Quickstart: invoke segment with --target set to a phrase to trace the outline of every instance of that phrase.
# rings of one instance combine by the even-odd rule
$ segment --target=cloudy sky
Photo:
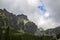
[[[28,16],[28,19],[34,22],[38,27],[39,29],[41,27],[45,29],[54,28],[57,26],[59,26],[60,22],[60,4],[59,0],[0,0],[0,9],[2,9],[6,8],[8,11],[13,13],[17,15],[18,14],[22,14],[22,13]]]

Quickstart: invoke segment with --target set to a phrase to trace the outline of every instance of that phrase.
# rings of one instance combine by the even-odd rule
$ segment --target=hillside
[[[51,36],[54,35],[52,36],[59,34],[60,32],[60,26],[55,27],[57,28],[47,29],[45,32],[45,33]]]
[[[47,32],[50,33],[49,30],[47,31],[48,30],[44,31],[41,27],[42,32],[41,30],[40,32],[40,29],[38,29],[36,24],[30,21],[27,16],[23,14],[17,15],[14,14],[9,12],[5,9],[0,9],[0,40],[55,40],[57,39],[52,36],[45,35],[45,31],[46,33],[47,35]],[[59,31],[57,30],[56,31],[56,33],[59,32],[60,30],[60,28],[55,28],[54,31],[56,29],[59,29]],[[53,31],[52,33],[54,33]],[[36,34],[37,34],[37,35],[36,36]],[[40,36],[41,35],[43,36]]]
[[[1,10],[3,9],[0,9],[0,17],[1,21],[0,19],[0,24],[1,28],[3,26],[10,26],[14,28],[16,30],[22,30],[26,32],[29,32],[29,30],[31,34],[31,32],[34,33],[37,29],[37,28],[36,24],[28,20],[27,16],[23,14],[17,15],[17,16],[14,14],[9,12],[5,9]]]

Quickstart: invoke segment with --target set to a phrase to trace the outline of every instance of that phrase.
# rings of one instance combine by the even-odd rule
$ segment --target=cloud
[[[29,4],[32,6],[39,6],[40,4],[39,0],[26,0],[28,1],[28,5]]]
[[[48,11],[50,12],[51,18],[55,20],[55,21],[60,23],[60,0],[43,0],[45,5],[46,6]]]
[[[47,10],[49,11],[49,15],[44,13],[42,14],[42,12],[40,12],[40,10],[38,9],[38,6],[42,5],[42,3],[40,2],[40,0],[0,0],[0,7],[1,9],[6,8],[8,11],[13,12],[14,14],[21,14],[22,13],[28,16],[28,18],[30,20],[37,24],[36,24],[38,27],[43,27],[44,29],[53,28],[59,24],[57,23],[54,20],[58,21],[56,19],[60,20],[59,17],[60,17],[59,10],[60,10],[60,8],[59,7],[57,8],[57,6],[59,6],[59,2],[58,1],[53,1],[53,0],[44,0],[45,7],[46,6]],[[55,5],[55,4],[57,4]],[[56,3],[57,2],[57,3]],[[47,16],[46,16],[47,15]],[[49,17],[48,17],[49,16]],[[52,27],[53,26],[53,27]]]
[[[41,27],[45,30],[47,29],[54,28],[60,25],[58,24],[60,23],[55,22],[54,19],[50,18],[50,14],[48,12],[46,13],[45,14],[40,16],[38,22],[38,28]]]
[[[39,22],[39,26],[37,27],[42,27],[44,30],[57,27],[59,24],[54,21],[53,19],[47,18],[45,16],[41,16],[39,20],[41,20]]]

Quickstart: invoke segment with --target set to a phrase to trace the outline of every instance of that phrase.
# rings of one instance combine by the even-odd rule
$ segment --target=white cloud
[[[40,5],[40,1],[38,0],[27,0],[28,4],[30,4],[32,6],[39,6]]]
[[[38,19],[39,23],[38,21],[38,27],[42,27],[44,30],[57,27],[59,24],[54,21],[53,19],[47,18],[45,16],[41,16],[39,20]]]
[[[47,8],[47,9],[49,12],[51,16],[56,22],[60,22],[60,0],[43,0],[45,5]]]
[[[50,2],[51,3],[50,0],[45,0],[45,2],[44,2],[46,5],[45,6],[47,6],[47,10],[49,10],[49,13],[44,13],[43,15],[38,9],[38,8],[37,8],[38,6],[43,5],[41,3],[40,0],[0,0],[0,8],[6,8],[8,11],[15,13],[15,14],[21,14],[22,13],[28,16],[29,20],[33,21],[34,23],[36,23],[36,25],[38,25],[38,27],[43,27],[44,29],[48,29],[48,28],[54,28],[56,25],[58,25],[58,23],[55,23],[55,21],[53,20],[54,18],[52,16],[54,15],[54,13],[50,13],[51,10],[53,11],[54,9],[56,9],[56,6],[55,5],[53,6],[53,4],[52,5],[53,7],[54,7],[54,9],[52,7],[50,7],[51,6]],[[50,18],[50,15],[52,18]],[[56,13],[55,14],[57,15]],[[52,0],[51,0],[52,1]],[[56,1],[55,1],[56,2]],[[46,4],[47,3],[47,4]],[[56,3],[55,3],[56,4]],[[49,4],[50,4],[50,5]],[[55,6],[55,7],[54,6]],[[60,15],[59,15],[60,16]]]
[[[46,17],[49,17],[50,16],[49,12],[47,12],[43,15]]]

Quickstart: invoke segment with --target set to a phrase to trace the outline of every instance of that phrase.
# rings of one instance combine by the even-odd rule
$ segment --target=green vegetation
[[[18,32],[13,29],[12,29],[9,27],[8,26],[5,30],[1,30],[0,33],[0,40],[57,40],[55,39],[51,36],[37,36],[32,34],[26,33]],[[6,32],[3,32],[4,31]]]

